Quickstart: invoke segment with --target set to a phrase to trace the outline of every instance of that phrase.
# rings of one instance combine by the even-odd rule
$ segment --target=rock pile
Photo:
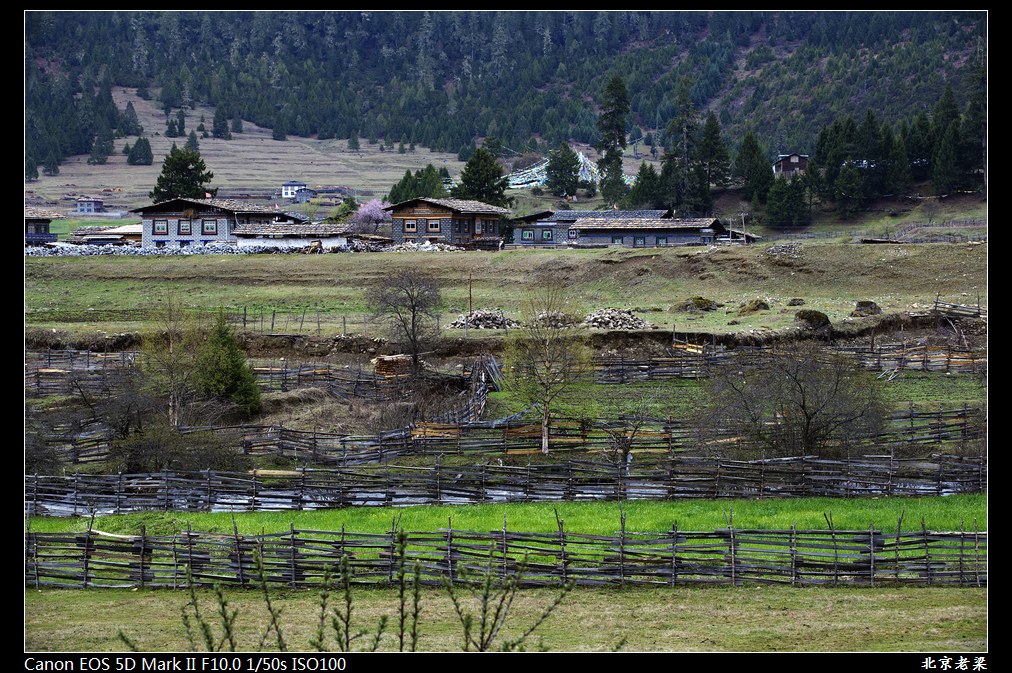
[[[575,326],[578,321],[576,317],[557,311],[545,312],[540,313],[534,317],[534,322],[553,329],[561,329]]]
[[[448,244],[425,241],[418,243],[409,241],[386,247],[383,251],[392,252],[450,252],[461,251],[462,248]]]
[[[636,316],[628,309],[618,309],[608,308],[595,311],[584,318],[583,325],[592,328],[614,330],[631,330],[650,329],[651,325],[646,321]]]
[[[457,320],[454,321],[448,326],[453,329],[482,329],[514,329],[520,326],[518,322],[506,317],[501,309],[496,308],[494,309],[479,309],[466,315],[460,314]]]
[[[744,303],[739,307],[738,314],[740,316],[748,315],[763,310],[769,310],[769,305],[764,299],[754,299]]]
[[[882,313],[882,309],[878,306],[876,302],[868,300],[862,300],[856,302],[855,310],[851,312],[851,317],[865,317],[874,315],[878,315]]]
[[[773,256],[796,258],[800,257],[802,253],[802,246],[800,242],[787,242],[770,246],[765,252],[765,254]]]
[[[286,249],[270,246],[248,246],[241,247],[226,243],[210,243],[202,245],[194,245],[181,248],[175,247],[143,247],[132,245],[83,245],[59,244],[52,246],[34,246],[25,248],[25,255],[36,257],[71,256],[124,255],[137,256],[177,256],[211,254],[219,255],[226,254],[273,254],[302,252],[301,248]]]

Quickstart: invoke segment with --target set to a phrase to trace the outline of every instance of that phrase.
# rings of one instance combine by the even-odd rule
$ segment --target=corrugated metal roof
[[[609,229],[702,229],[714,227],[719,222],[714,218],[667,218],[649,219],[627,218],[623,219],[607,218],[581,218],[571,225],[572,228],[580,230]]]
[[[658,219],[667,217],[670,211],[664,210],[560,210],[547,217],[544,221],[564,221],[581,220],[585,218],[600,219]]]

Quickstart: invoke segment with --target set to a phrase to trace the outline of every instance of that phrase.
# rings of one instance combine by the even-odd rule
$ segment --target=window
[[[578,237],[578,230],[573,229],[569,229],[571,230],[568,230],[568,238],[571,239],[577,239]]]
[[[191,235],[192,233],[191,220],[182,218],[178,220],[178,235]]]
[[[179,246],[180,248],[187,247],[190,243],[190,241],[179,241]]]
[[[634,239],[634,247],[645,247],[646,243],[645,244],[646,238],[645,236],[635,236]]]
[[[404,227],[404,231],[416,232],[417,228],[416,220],[409,220],[405,219],[407,220],[403,220]]]
[[[611,239],[611,243],[614,245],[622,245],[623,243],[623,237],[621,236],[612,236]]]
[[[153,221],[153,226],[152,231],[154,235],[167,235],[168,231],[168,221],[164,219],[157,219]]]
[[[155,242],[155,246],[159,248],[165,247],[167,241],[161,240]]]
[[[542,240],[552,240],[553,238],[553,231],[550,229],[545,229],[543,230],[542,231]]]
[[[204,219],[202,222],[202,233],[205,235],[217,235],[217,227],[218,223],[216,219]]]
[[[661,246],[667,246],[668,244],[668,238],[666,237],[657,237],[656,241],[656,245]]]
[[[427,232],[440,232],[440,220],[436,219],[432,219],[427,221]]]
[[[453,229],[454,233],[460,233],[461,231],[461,224],[460,220],[455,218],[454,220],[453,218]]]
[[[521,238],[523,240],[534,241],[534,230],[522,230]]]

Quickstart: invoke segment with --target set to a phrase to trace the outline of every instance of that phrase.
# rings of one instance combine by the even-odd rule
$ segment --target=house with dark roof
[[[304,223],[307,219],[301,215],[282,211],[275,207],[227,199],[197,199],[180,197],[132,210],[142,217],[142,234],[141,241],[143,247],[184,247],[197,244],[218,243],[237,243],[235,231],[236,226],[253,224],[264,225],[282,223]]]
[[[307,184],[304,182],[296,180],[291,180],[282,184],[281,193],[282,198],[294,198],[298,192],[307,188]]]
[[[780,177],[791,178],[805,174],[808,166],[809,155],[793,153],[791,154],[780,154],[772,166],[772,169],[775,177]]]
[[[514,245],[542,247],[555,246],[584,247],[619,246],[628,247],[659,247],[707,244],[715,242],[719,236],[726,234],[726,229],[717,218],[674,218],[670,210],[644,210],[634,211],[612,210],[590,211],[568,211],[564,210],[518,224],[514,231]]]
[[[63,215],[54,211],[49,211],[34,207],[26,206],[24,210],[25,218],[25,246],[43,245],[56,242],[58,235],[49,231],[52,220],[64,217]]]
[[[386,207],[384,210],[390,211],[392,219],[391,233],[395,244],[410,242],[420,243],[425,242],[441,243],[471,248],[497,249],[501,243],[502,221],[511,213],[508,209],[472,200],[424,198],[420,197]]]
[[[75,214],[80,215],[98,214],[104,212],[104,201],[102,198],[93,196],[81,196],[75,200]]]

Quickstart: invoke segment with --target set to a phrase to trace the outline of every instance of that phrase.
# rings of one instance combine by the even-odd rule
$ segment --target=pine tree
[[[187,149],[195,152],[199,152],[199,146],[197,137],[195,131],[191,130],[188,137],[187,141],[184,146],[186,150]]]
[[[959,171],[957,161],[959,143],[958,134],[958,121],[953,121],[949,126],[938,145],[932,164],[932,181],[936,195],[944,195],[957,188],[959,177]]]
[[[127,161],[129,165],[151,165],[153,162],[153,155],[149,140],[143,137],[138,139],[128,154]]]
[[[663,207],[663,196],[661,190],[661,178],[652,164],[642,162],[635,182],[626,196],[622,200],[623,207],[630,209],[653,208]]]
[[[570,147],[568,143],[562,142],[556,150],[550,153],[546,169],[546,180],[545,185],[551,193],[557,196],[575,196],[579,181],[580,159]]]
[[[153,190],[149,196],[155,204],[176,197],[193,198],[204,198],[207,192],[216,193],[217,189],[211,190],[207,185],[213,178],[213,173],[209,171],[199,153],[185,148],[179,149],[174,146],[164,160],[162,171]]]
[[[25,154],[25,181],[31,181],[38,180],[39,176],[38,167],[38,163],[34,156]]]
[[[735,163],[735,174],[744,181],[745,196],[749,199],[758,198],[760,202],[765,202],[768,191],[772,185],[774,178],[770,163],[754,132],[748,131],[744,138]]]
[[[212,134],[215,138],[227,140],[231,140],[231,132],[229,128],[227,116],[223,108],[219,106],[216,110],[213,118],[212,127]]]
[[[196,360],[194,383],[197,392],[206,397],[221,399],[235,404],[241,416],[246,420],[259,412],[261,407],[261,392],[251,369],[223,312],[218,315],[214,326],[198,352]]]
[[[512,199],[506,196],[505,192],[508,184],[508,178],[503,175],[503,170],[491,152],[483,148],[478,148],[467,162],[461,174],[459,184],[450,192],[454,198],[474,200],[496,206],[507,207],[512,204]]]
[[[622,171],[622,157],[626,144],[626,135],[625,131],[630,108],[628,92],[625,80],[616,73],[608,82],[605,89],[600,113],[597,124],[600,135],[600,139],[596,149],[601,156],[597,163],[601,175],[600,190],[601,194],[609,204],[615,204],[625,194],[626,188]]]
[[[722,135],[720,124],[715,114],[711,111],[708,115],[704,126],[698,154],[699,160],[705,168],[707,183],[721,189],[726,186],[731,172],[731,163],[730,154]]]

